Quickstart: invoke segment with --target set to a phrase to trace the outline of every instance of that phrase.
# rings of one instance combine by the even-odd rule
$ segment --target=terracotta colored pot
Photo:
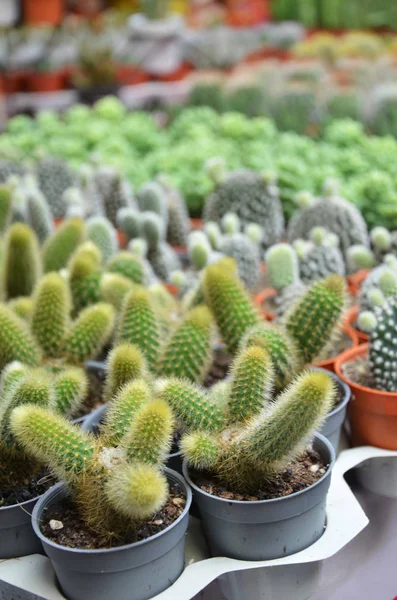
[[[191,218],[190,221],[192,230],[199,230],[203,229],[204,223],[203,219],[197,218]]]
[[[370,271],[367,269],[362,269],[347,277],[347,280],[349,291],[353,296],[356,296],[360,290],[362,284],[368,275]]]
[[[117,231],[117,235],[120,248],[124,249],[127,247],[128,243],[128,241],[125,235],[122,231],[118,230]]]
[[[4,80],[5,90],[6,94],[12,94],[20,92],[24,90],[26,83],[27,76],[26,72],[20,71],[14,71],[12,72],[7,72],[4,76]]]
[[[368,344],[349,349],[337,358],[335,365],[335,371],[338,376],[349,385],[352,391],[352,399],[349,405],[348,411],[351,430],[351,438],[353,446],[368,445],[397,451],[397,393],[383,392],[356,384],[347,379],[342,370],[343,365],[360,357],[366,357],[368,353]]]
[[[178,296],[179,292],[179,288],[173,284],[168,283],[164,283],[164,285],[171,295],[176,296],[174,297]]]
[[[173,82],[180,81],[186,78],[194,69],[188,63],[183,63],[180,68],[172,73],[166,74],[154,78],[157,80],[165,82]]]
[[[254,301],[255,305],[260,309],[261,313],[267,319],[265,320],[271,321],[275,319],[277,315],[264,309],[263,305],[266,300],[276,296],[278,292],[272,288],[266,288],[254,296]]]
[[[356,331],[347,325],[343,325],[342,330],[349,338],[351,342],[351,346],[349,350],[358,346],[360,342],[359,341],[358,336]],[[338,355],[326,360],[315,363],[315,366],[328,370],[335,373],[335,365],[337,358],[338,360],[339,355]]]
[[[46,72],[36,72],[29,74],[27,83],[28,89],[32,92],[53,92],[61,90],[64,86],[65,77],[63,69],[58,71]]]
[[[23,0],[23,13],[25,22],[30,25],[37,25],[45,23],[48,23],[56,25],[60,23],[63,19],[64,13],[64,0]]]
[[[119,65],[116,74],[117,80],[120,84],[124,86],[135,85],[145,83],[150,80],[149,76],[143,71],[134,65],[127,65]]]
[[[367,334],[355,328],[355,324],[357,320],[359,310],[358,306],[354,306],[347,312],[345,322],[346,327],[352,332],[355,333],[358,338],[360,344],[364,344],[368,343],[369,338]]]

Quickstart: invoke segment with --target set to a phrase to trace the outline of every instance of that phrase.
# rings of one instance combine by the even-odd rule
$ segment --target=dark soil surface
[[[94,532],[86,527],[73,503],[69,500],[65,500],[47,507],[42,515],[41,531],[46,538],[60,545],[72,548],[87,549],[100,549],[116,547],[137,542],[149,538],[170,526],[182,513],[186,504],[186,498],[179,485],[175,484],[170,487],[170,494],[166,505],[149,520],[139,525],[138,529],[129,530],[122,539],[114,539],[110,545]],[[57,529],[52,521],[57,521]]]
[[[234,492],[219,483],[214,477],[207,473],[192,471],[191,474],[193,481],[204,491],[210,494],[227,500],[246,501],[257,501],[285,497],[309,487],[321,478],[327,470],[328,465],[325,465],[320,455],[309,447],[300,458],[292,462],[285,471],[269,481],[266,487],[258,491],[256,495],[243,494]]]
[[[214,359],[213,364],[203,384],[205,388],[209,388],[219,382],[224,380],[227,375],[232,362],[232,359],[225,348],[221,347],[215,350],[214,355]]]
[[[372,389],[376,389],[374,385],[369,364],[367,357],[358,357],[342,365],[342,371],[348,380],[359,385],[367,387]]]
[[[4,490],[0,490],[0,508],[13,505],[20,504],[38,497],[48,490],[56,481],[52,474],[49,473],[48,469],[41,469],[20,485]]]
[[[346,350],[352,347],[352,341],[350,337],[346,333],[342,332],[338,338],[327,351],[324,357],[322,357],[322,360],[328,360],[333,358],[337,356]]]

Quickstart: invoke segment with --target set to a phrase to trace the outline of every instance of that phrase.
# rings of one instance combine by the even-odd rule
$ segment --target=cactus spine
[[[62,342],[62,353],[66,359],[73,363],[82,363],[87,360],[95,358],[110,338],[114,327],[115,315],[113,307],[105,303],[99,303],[83,310]]]
[[[11,309],[0,303],[0,367],[3,368],[6,364],[16,360],[29,365],[37,365],[40,359],[40,351],[35,341],[26,327],[25,323],[18,318]]]
[[[39,253],[38,241],[34,233],[29,227],[22,223],[15,223],[9,230],[5,242],[5,251],[3,271],[3,287],[6,299],[10,299],[22,296],[28,296],[32,293],[33,289],[41,274],[41,263]]]
[[[83,242],[85,231],[84,223],[81,218],[75,217],[64,221],[51,237],[48,238],[43,248],[43,264],[45,272],[58,271],[65,267],[69,259],[78,246]]]
[[[107,363],[107,373],[104,396],[108,399],[112,398],[115,393],[119,391],[122,386],[132,380],[147,376],[146,367],[146,362],[139,348],[132,344],[124,343],[112,349],[108,356]]]

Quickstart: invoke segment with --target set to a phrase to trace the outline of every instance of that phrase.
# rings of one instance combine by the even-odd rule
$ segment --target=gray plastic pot
[[[0,508],[0,559],[16,558],[33,554],[43,553],[42,545],[32,529],[31,516],[34,507],[40,497],[35,498],[19,504]]]
[[[261,561],[284,557],[295,553],[308,547],[320,538],[324,531],[326,520],[326,498],[330,483],[332,470],[335,459],[335,452],[330,442],[320,434],[315,434],[313,448],[318,452],[329,467],[323,477],[310,487],[285,497],[268,500],[248,502],[223,499],[209,494],[200,489],[191,479],[185,460],[183,464],[183,475],[193,489],[193,495],[198,505],[204,530],[213,556],[223,556],[244,560]]]
[[[347,406],[351,398],[351,392],[350,387],[346,384],[334,373],[319,367],[313,367],[313,370],[325,372],[332,378],[342,394],[342,401],[329,413],[320,433],[330,441],[336,454],[338,451],[342,427],[346,416]]]
[[[107,407],[107,404],[104,404],[85,417],[84,421],[82,424],[82,429],[88,432],[92,432],[95,428],[99,426],[105,415]],[[182,453],[179,451],[168,455],[167,466],[170,469],[174,470],[182,475]]]
[[[178,483],[186,494],[186,506],[180,517],[165,530],[145,540],[116,548],[97,550],[82,550],[59,545],[47,539],[42,533],[39,525],[45,508],[68,496],[67,486],[61,482],[45,493],[37,503],[32,514],[32,522],[33,528],[52,564],[62,591],[69,600],[147,600],[162,592],[175,582],[184,570],[184,561],[185,534],[188,524],[189,511],[192,495],[190,488],[179,474],[169,469],[164,468],[169,483]]]

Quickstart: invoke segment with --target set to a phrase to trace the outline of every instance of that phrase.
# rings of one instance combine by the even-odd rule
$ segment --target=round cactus
[[[273,246],[269,249],[266,255],[267,272],[270,286],[277,290],[281,290],[295,283],[299,280],[299,266],[296,252],[294,248],[288,244],[281,243]]]
[[[138,257],[127,251],[121,251],[110,259],[106,266],[106,270],[111,273],[117,273],[131,280],[131,282],[138,284],[143,284],[145,276],[142,260]]]

